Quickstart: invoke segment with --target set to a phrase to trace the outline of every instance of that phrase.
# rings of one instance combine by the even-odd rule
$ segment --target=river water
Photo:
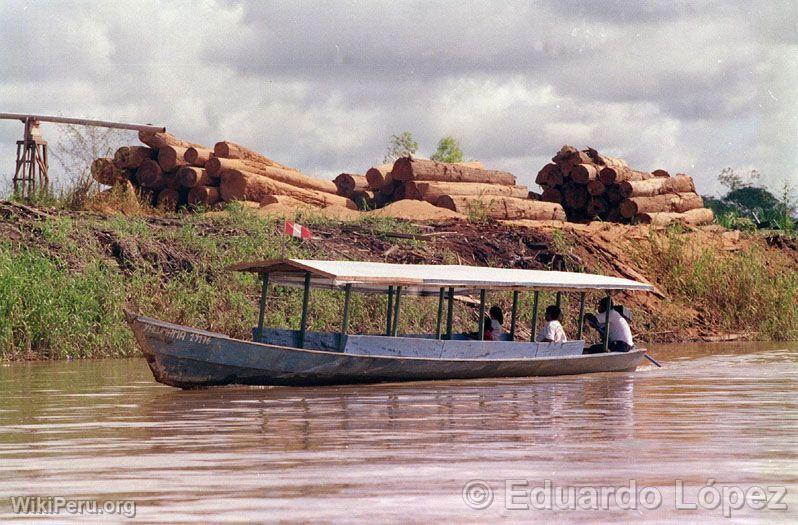
[[[448,521],[481,522],[501,517],[509,521],[638,521],[795,522],[798,518],[798,343],[653,346],[652,353],[665,365],[661,370],[646,365],[635,372],[551,378],[441,382],[317,388],[235,388],[183,391],[155,384],[143,359],[0,365],[0,520],[39,520],[43,515],[14,513],[11,497],[30,496],[122,502],[113,515],[69,514],[61,500],[58,520],[120,520],[133,509],[138,520],[267,521]],[[715,495],[725,503],[712,509]],[[737,509],[740,491],[746,504]]]

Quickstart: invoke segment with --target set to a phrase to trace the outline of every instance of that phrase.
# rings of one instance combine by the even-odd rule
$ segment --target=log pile
[[[671,176],[665,169],[646,172],[631,168],[625,160],[601,154],[593,148],[579,150],[572,146],[565,145],[538,173],[535,181],[543,189],[539,200],[562,204],[569,221],[582,222],[598,219],[611,222],[630,223],[645,223],[661,225],[676,221],[692,225],[704,224],[713,221],[712,211],[704,207],[703,200],[696,192],[692,178],[681,173]]]
[[[244,200],[262,203],[273,202],[272,196],[291,197],[293,201],[316,206],[337,205],[352,209],[357,208],[352,200],[341,195],[341,186],[333,182],[309,176],[274,161],[241,145],[226,141],[216,143],[213,149],[182,140],[168,133],[139,132],[139,140],[145,145],[123,146],[116,151],[113,158],[97,158],[91,164],[91,174],[99,184],[110,186],[131,183],[143,202],[171,212],[182,206],[189,209],[213,206],[224,201]],[[346,189],[350,194],[357,188],[366,188],[365,178],[360,176],[358,182],[346,180]]]
[[[515,176],[507,172],[485,169],[481,162],[446,163],[412,157],[401,157],[392,164],[384,164],[370,168],[363,177],[342,173],[335,181],[336,185],[362,207],[379,208],[389,203],[407,199],[423,201],[467,215],[476,214],[489,218],[502,219],[565,220],[565,213],[561,206],[529,198],[529,192],[526,187],[517,185]]]

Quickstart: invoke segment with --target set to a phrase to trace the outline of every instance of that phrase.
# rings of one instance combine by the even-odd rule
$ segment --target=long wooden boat
[[[192,388],[235,384],[301,386],[431,380],[567,375],[600,372],[633,371],[646,356],[646,349],[583,355],[585,343],[581,338],[581,321],[577,340],[560,343],[515,340],[518,294],[525,289],[534,291],[533,327],[537,324],[538,293],[543,290],[559,292],[574,291],[581,293],[580,319],[584,311],[585,293],[592,290],[652,290],[651,285],[629,280],[588,274],[458,266],[408,265],[343,261],[319,261],[280,259],[235,265],[230,269],[259,273],[263,280],[258,326],[253,331],[253,341],[231,338],[226,335],[178,325],[127,312],[127,320],[156,380],[171,387]],[[479,293],[479,319],[484,319],[486,290],[513,291],[513,306],[509,333],[500,341],[484,341],[483,322],[475,335],[455,334],[452,328],[452,307],[457,294]],[[263,322],[269,283],[305,287],[300,330],[265,328]],[[350,294],[354,291],[364,293],[388,293],[385,333],[368,335],[348,334]],[[311,288],[341,288],[345,294],[341,332],[308,332],[306,328],[308,302]],[[439,299],[436,332],[428,334],[396,334],[402,294],[411,295],[437,295]],[[444,326],[444,303],[448,307]]]

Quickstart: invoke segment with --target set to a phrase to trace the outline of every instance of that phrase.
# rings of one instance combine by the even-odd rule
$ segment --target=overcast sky
[[[343,171],[360,172],[382,160],[390,134],[411,130],[427,156],[444,134],[459,138],[467,157],[482,160],[489,168],[511,171],[529,185],[542,165],[565,143],[623,157],[638,169],[689,173],[705,195],[720,190],[714,179],[722,168],[759,169],[767,185],[778,190],[786,179],[798,187],[798,3],[790,1],[722,2],[553,1],[524,3],[491,1],[383,2],[98,1],[90,2],[0,0],[0,111],[49,114],[165,125],[170,132],[188,140],[210,145],[221,139],[236,141],[310,174],[330,177]],[[20,122],[0,121],[0,174],[13,171],[15,141],[23,134]],[[58,127],[44,124],[44,134],[52,144],[58,141]]]

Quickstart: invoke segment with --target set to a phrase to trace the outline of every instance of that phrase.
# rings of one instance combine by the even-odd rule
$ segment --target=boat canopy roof
[[[269,274],[269,283],[293,286],[304,286],[305,274],[310,274],[312,288],[341,288],[350,283],[353,290],[365,293],[386,293],[389,286],[402,286],[402,293],[420,295],[437,295],[440,288],[454,288],[457,293],[467,293],[480,290],[531,290],[554,291],[628,290],[653,291],[654,287],[650,284],[627,279],[584,273],[452,265],[399,264],[376,262],[308,260],[300,259],[276,259],[262,261],[244,262],[230,266],[228,270]]]

